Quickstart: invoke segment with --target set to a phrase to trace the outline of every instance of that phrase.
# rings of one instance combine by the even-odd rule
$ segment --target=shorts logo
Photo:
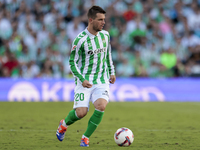
[[[108,91],[106,90],[101,94],[104,95],[105,95],[109,97]]]

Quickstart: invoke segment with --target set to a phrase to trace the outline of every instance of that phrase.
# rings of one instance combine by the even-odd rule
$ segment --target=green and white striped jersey
[[[109,75],[115,75],[114,65],[113,64],[111,54],[110,37],[108,32],[104,30],[100,31],[96,36],[90,33],[87,29],[87,28],[77,36],[74,40],[72,44],[72,46],[69,63],[70,64],[70,68],[75,78],[76,83],[77,85],[77,81],[82,83],[84,80],[88,80],[91,84],[94,84],[109,83]]]

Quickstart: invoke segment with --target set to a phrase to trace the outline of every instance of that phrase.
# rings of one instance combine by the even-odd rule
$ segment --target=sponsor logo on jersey
[[[88,54],[91,55],[101,53],[106,52],[106,48],[101,48],[103,49],[97,49],[93,51],[92,50],[88,51]]]

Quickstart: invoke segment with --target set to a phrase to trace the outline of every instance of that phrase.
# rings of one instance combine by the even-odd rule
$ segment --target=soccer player
[[[105,24],[105,11],[101,7],[97,6],[92,6],[88,12],[88,27],[77,36],[72,43],[72,47],[70,57],[70,68],[75,78],[75,82],[76,86],[74,92],[75,93],[73,110],[70,111],[65,119],[61,120],[56,133],[58,140],[61,141],[64,139],[65,133],[68,127],[75,122],[79,120],[85,116],[89,110],[89,105],[90,99],[95,107],[95,110],[88,122],[88,126],[85,132],[82,136],[80,146],[85,147],[89,147],[89,139],[92,134],[100,123],[103,117],[106,106],[109,100],[109,83],[114,84],[115,80],[116,80],[114,66],[112,61],[111,54],[110,37],[108,31],[102,30]]]

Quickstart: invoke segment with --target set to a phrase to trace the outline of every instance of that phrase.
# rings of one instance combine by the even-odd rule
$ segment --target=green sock
[[[100,123],[103,117],[104,112],[103,112],[96,110],[95,110],[93,114],[89,120],[88,122],[88,126],[86,132],[85,131],[84,136],[88,137],[89,138],[95,130]]]
[[[75,110],[74,109],[70,111],[68,115],[65,119],[65,121],[66,125],[70,125],[77,121],[78,120],[79,120],[81,119],[77,117],[75,113]]]

